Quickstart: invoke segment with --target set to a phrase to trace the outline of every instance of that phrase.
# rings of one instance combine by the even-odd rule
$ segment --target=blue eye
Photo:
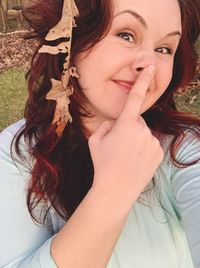
[[[169,54],[169,55],[173,54],[173,50],[167,47],[162,47],[157,49],[156,50],[156,51],[162,54]]]
[[[126,41],[130,42],[134,42],[135,40],[134,35],[130,33],[126,32],[121,32],[117,34],[117,36],[125,40]]]

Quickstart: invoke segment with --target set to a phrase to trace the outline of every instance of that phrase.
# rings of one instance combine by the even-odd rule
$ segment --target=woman
[[[25,112],[25,120],[20,121],[3,131],[0,138],[1,199],[1,267],[82,267],[107,267],[111,268],[148,267],[184,268],[200,267],[200,237],[199,233],[200,219],[200,162],[200,121],[177,111],[174,104],[173,95],[176,90],[190,81],[194,75],[197,59],[194,48],[194,44],[199,34],[199,3],[189,0],[112,0],[96,1],[92,0],[62,1],[42,0],[24,12],[40,41],[40,45],[35,55],[29,75],[29,96]]]

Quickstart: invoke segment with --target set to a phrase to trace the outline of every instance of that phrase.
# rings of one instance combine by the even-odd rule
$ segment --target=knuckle
[[[109,126],[111,122],[108,120],[106,120],[103,122],[104,126]]]
[[[114,124],[114,120],[107,120],[103,122],[102,127],[103,128],[105,133],[109,132],[113,126]]]
[[[160,142],[159,141],[156,137],[152,135],[154,144],[156,147],[160,148]]]
[[[88,143],[89,147],[93,146],[94,145],[96,140],[95,135],[91,135],[88,140]]]
[[[121,135],[127,134],[129,131],[129,125],[130,127],[131,123],[130,124],[128,118],[125,122],[121,122],[121,123],[117,125],[117,132]]]
[[[162,148],[160,146],[160,153],[159,151],[160,155],[160,159],[163,160],[164,158],[164,152]]]
[[[161,162],[162,161],[164,157],[164,153],[162,148],[160,147],[162,146],[158,146],[157,153],[158,160]]]
[[[138,131],[139,135],[143,136],[143,137],[149,141],[149,137],[150,139],[152,135],[150,130],[146,125],[140,124],[138,126]]]
[[[140,82],[140,86],[143,87],[148,87],[149,85],[149,77],[145,77],[147,76],[143,77],[143,78]]]
[[[114,120],[106,120],[105,123],[105,127],[109,129],[114,125]]]
[[[155,152],[158,158],[162,160],[164,157],[164,152],[160,144],[159,140],[155,137],[153,135],[153,142],[155,150]]]

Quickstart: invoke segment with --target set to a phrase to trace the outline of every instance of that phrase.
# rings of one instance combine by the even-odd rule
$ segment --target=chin
[[[99,117],[101,117],[101,121],[110,120],[117,120],[118,116],[119,118],[120,112],[116,113],[113,112],[112,114],[111,112],[107,113],[103,112],[105,113],[100,115],[102,116]]]

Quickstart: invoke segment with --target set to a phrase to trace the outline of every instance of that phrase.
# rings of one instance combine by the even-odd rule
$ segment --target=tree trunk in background
[[[7,15],[8,4],[7,0],[0,0],[0,10],[2,22],[3,28],[3,32],[7,32],[5,31],[9,30],[9,27]]]

